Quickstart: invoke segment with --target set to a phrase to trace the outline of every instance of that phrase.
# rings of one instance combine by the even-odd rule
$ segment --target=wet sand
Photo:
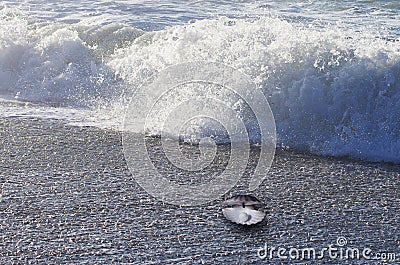
[[[9,118],[0,120],[1,143],[0,182],[1,193],[0,212],[0,264],[294,264],[400,264],[400,165],[362,162],[345,159],[322,157],[292,151],[278,150],[270,172],[261,186],[253,194],[266,203],[267,217],[262,223],[251,227],[243,227],[229,222],[222,215],[219,205],[223,198],[205,205],[193,207],[179,207],[162,203],[148,195],[135,181],[128,169],[123,155],[120,133],[89,127],[77,127],[66,125],[59,121],[35,119]],[[277,257],[276,253],[270,258],[261,259],[258,255],[267,242],[268,247],[321,249],[330,245],[337,246],[337,237],[344,237],[347,241],[343,247],[370,248],[372,258],[376,254],[395,253],[397,261],[367,260],[362,258],[346,259],[327,257],[320,259],[292,260]],[[247,176],[227,196],[243,191]],[[155,139],[149,146],[157,148]],[[220,153],[223,158],[226,153],[223,147]]]

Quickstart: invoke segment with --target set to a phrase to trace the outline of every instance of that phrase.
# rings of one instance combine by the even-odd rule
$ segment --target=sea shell
[[[235,223],[245,225],[252,225],[261,222],[265,216],[265,212],[258,208],[262,206],[262,202],[255,197],[251,195],[237,195],[223,202],[222,205],[224,207],[222,210],[224,216],[229,220]]]

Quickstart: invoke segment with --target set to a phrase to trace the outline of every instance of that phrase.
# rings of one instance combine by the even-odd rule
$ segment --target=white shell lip
[[[255,206],[261,206],[262,202],[255,197],[251,195],[237,195],[223,202],[222,205],[223,209],[222,210],[224,216],[229,220],[235,223],[243,225],[251,225],[256,224],[262,221],[265,217],[265,212],[261,210],[255,209]]]

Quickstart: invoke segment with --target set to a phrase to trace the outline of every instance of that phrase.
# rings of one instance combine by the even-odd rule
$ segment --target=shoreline
[[[289,262],[275,256],[270,260],[261,260],[256,252],[267,243],[271,246],[320,248],[334,244],[339,236],[345,236],[349,247],[369,247],[375,252],[394,252],[400,260],[400,235],[398,225],[400,218],[400,165],[319,156],[291,150],[277,150],[273,164],[263,183],[254,193],[266,203],[267,217],[262,223],[253,227],[242,227],[231,223],[222,216],[219,205],[223,198],[201,206],[181,207],[165,204],[151,197],[137,184],[128,169],[122,151],[120,132],[85,126],[81,127],[66,125],[60,121],[35,118],[0,118],[0,127],[2,142],[0,172],[2,199],[0,203],[0,264],[25,263],[67,264],[74,263],[88,264],[103,263],[154,264],[173,262],[179,264],[213,262],[242,264]],[[338,260],[326,258],[322,261],[349,264],[364,264],[366,259]],[[243,190],[244,184],[240,182],[226,197]],[[296,260],[291,262],[305,264],[311,260]]]

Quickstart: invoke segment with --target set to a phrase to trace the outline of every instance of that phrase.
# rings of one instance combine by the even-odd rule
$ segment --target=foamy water
[[[172,2],[168,1],[143,1],[133,4],[126,1],[68,2],[26,1],[22,3],[6,3],[0,11],[0,93],[3,100],[1,104],[2,116],[33,116],[66,120],[68,123],[120,128],[126,105],[137,89],[149,83],[161,71],[169,66],[185,62],[206,60],[226,64],[248,75],[264,93],[268,100],[276,120],[278,144],[320,154],[338,156],[347,155],[368,160],[400,162],[400,22],[400,6],[397,1],[387,2],[320,1],[316,3],[287,1],[231,3],[227,1]]]

